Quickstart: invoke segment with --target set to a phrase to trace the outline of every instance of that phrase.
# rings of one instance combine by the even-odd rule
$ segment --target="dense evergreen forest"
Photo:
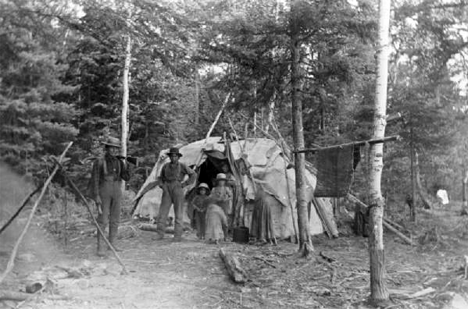
[[[0,160],[38,181],[48,174],[46,156],[59,154],[67,141],[74,141],[68,168],[78,182],[84,183],[91,167],[91,159],[101,151],[100,142],[109,135],[120,136],[125,58],[129,59],[129,121],[128,154],[142,159],[129,186],[136,191],[144,180],[161,150],[170,146],[204,138],[217,113],[226,102],[226,108],[212,135],[235,131],[243,137],[272,136],[292,144],[291,91],[291,37],[298,43],[300,81],[299,98],[303,104],[303,120],[306,146],[324,146],[365,139],[371,137],[375,80],[375,53],[377,26],[377,2],[372,0],[296,1],[294,10],[287,0],[179,0],[169,1],[133,0],[85,1],[77,0],[0,0]],[[392,5],[387,135],[400,135],[402,140],[385,144],[383,191],[389,199],[401,197],[411,193],[411,161],[421,190],[430,197],[440,188],[447,189],[453,198],[462,199],[462,180],[467,172],[468,122],[467,82],[468,74],[468,3],[462,0],[394,0]],[[362,182],[358,174],[355,186],[356,191]]]

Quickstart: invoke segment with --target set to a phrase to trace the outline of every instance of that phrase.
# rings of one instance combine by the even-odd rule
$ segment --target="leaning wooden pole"
[[[231,96],[231,92],[230,94],[229,92],[225,99],[221,108],[216,116],[214,121],[213,122],[206,135],[205,140],[205,144],[207,143],[208,139],[210,136],[220,118],[222,114],[228,103]]]
[[[125,265],[117,253],[115,249],[111,243],[109,241],[104,234],[103,230],[100,227],[92,211],[92,208],[87,200],[82,193],[71,179],[64,173],[63,174],[63,175],[66,179],[72,188],[78,195],[85,205],[91,217],[93,222],[97,229],[99,234],[100,234],[113,253],[116,258],[118,262],[122,267],[123,271],[121,272],[124,274],[128,274],[128,272],[125,266]]]
[[[0,234],[10,225],[21,212],[26,206],[32,197],[33,196],[43,187],[41,186],[39,186],[27,196],[20,207],[18,209],[10,218],[0,229]]]
[[[47,188],[57,172],[61,166],[58,163],[48,178],[45,182],[42,188],[41,192],[32,209],[29,216],[27,221],[22,231],[15,244],[11,254],[6,268],[0,277],[0,284],[12,270],[14,266],[14,262],[20,245],[23,239],[26,234],[31,223],[38,206],[42,199],[45,193]],[[70,142],[65,149],[59,158],[58,161],[60,164],[64,158],[66,153],[74,142]]]

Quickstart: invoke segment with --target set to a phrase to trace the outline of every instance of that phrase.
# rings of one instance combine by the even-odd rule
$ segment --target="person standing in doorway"
[[[206,210],[207,206],[205,201],[208,197],[210,190],[209,186],[205,183],[200,183],[197,188],[197,194],[192,201],[193,213],[193,219],[195,222],[195,226],[197,231],[197,235],[198,239],[203,240],[205,237],[205,224]]]
[[[174,237],[174,241],[178,242],[182,240],[183,227],[184,195],[183,188],[188,185],[192,184],[196,179],[196,173],[186,165],[178,161],[182,155],[177,148],[171,148],[167,154],[170,159],[170,162],[165,164],[162,168],[158,181],[163,191],[157,223],[157,231],[158,235],[155,240],[160,240],[164,238],[167,219],[172,203],[174,206],[175,220]],[[184,179],[187,174],[189,177],[185,182]]]
[[[219,173],[216,177],[216,186],[212,190],[210,195],[215,202],[223,209],[227,218],[229,228],[232,224],[232,218],[233,206],[232,208],[233,200],[233,193],[231,187],[227,186],[228,177],[223,173]]]
[[[120,220],[122,189],[122,181],[128,181],[130,178],[130,173],[126,161],[118,158],[120,146],[120,141],[116,138],[110,137],[103,143],[104,147],[104,157],[97,159],[94,163],[90,182],[91,196],[94,200],[98,208],[98,215],[97,222],[103,232],[109,223],[109,236],[108,240],[117,251],[122,251],[115,246]],[[97,255],[102,257],[106,255],[104,243],[99,232],[97,234]]]

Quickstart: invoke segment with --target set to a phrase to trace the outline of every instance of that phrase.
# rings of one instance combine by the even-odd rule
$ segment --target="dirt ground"
[[[217,245],[209,245],[197,240],[193,232],[188,232],[182,243],[172,243],[170,233],[164,241],[152,241],[154,233],[136,230],[119,240],[119,244],[124,250],[120,255],[130,273],[125,275],[114,257],[98,258],[95,254],[95,235],[81,232],[93,227],[88,223],[74,229],[71,223],[66,246],[63,239],[58,239],[45,230],[46,220],[43,216],[33,227],[19,253],[14,271],[1,286],[0,290],[22,291],[29,282],[50,280],[40,295],[34,294],[26,302],[1,301],[0,308],[282,308],[370,308],[366,302],[369,292],[369,280],[367,239],[346,234],[337,239],[330,239],[324,236],[314,237],[315,259],[305,260],[297,256],[297,246],[283,240],[278,246],[243,245],[230,242]],[[468,253],[468,219],[458,216],[455,211],[439,211],[432,215],[421,213],[418,225],[404,225],[412,234],[415,245],[409,247],[389,232],[385,233],[387,283],[392,298],[385,308],[465,308],[468,290],[468,282],[463,275],[464,255]],[[218,254],[220,248],[236,254],[249,274],[251,280],[244,285],[237,285],[231,282]],[[0,243],[0,271],[5,267],[10,248]],[[455,296],[462,307],[451,307],[447,305]],[[420,291],[431,291],[421,296],[415,293]]]

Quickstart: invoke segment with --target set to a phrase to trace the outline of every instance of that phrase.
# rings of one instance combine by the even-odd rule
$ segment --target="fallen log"
[[[137,226],[140,230],[154,232],[159,232],[157,228],[157,225],[153,224],[143,223],[139,224]],[[165,233],[170,234],[174,234],[174,227],[166,227],[165,232]],[[183,226],[183,229],[184,231],[191,230]]]
[[[258,256],[253,256],[253,258],[264,262],[266,264],[272,267],[272,268],[276,268],[276,266],[270,262],[263,258]]]
[[[434,214],[434,212],[428,209],[421,208],[417,210],[420,212],[422,212],[431,216],[435,215]]]
[[[12,301],[22,301],[26,300],[31,297],[31,294],[21,292],[5,291],[0,291],[0,300],[3,301],[9,300]]]
[[[229,274],[232,280],[236,283],[244,283],[248,281],[248,276],[246,272],[242,267],[240,262],[237,257],[236,257],[232,254],[227,253],[222,249],[220,249],[219,254],[219,255],[224,263]]]
[[[390,220],[389,219],[384,217],[383,220],[388,223],[394,227],[403,231],[407,231],[408,230],[399,224]]]
[[[406,236],[391,225],[384,221],[383,220],[383,225],[389,230],[393,232],[395,234],[400,238],[410,245],[412,245],[413,244],[411,239]]]
[[[384,218],[382,223],[384,227],[385,227],[407,243],[411,245],[413,245],[413,244],[412,240],[399,231],[388,222],[390,222],[396,225],[396,223],[394,223],[388,219]],[[347,197],[350,201],[354,202],[364,207],[368,208],[368,206],[357,198],[351,194],[348,194]]]

